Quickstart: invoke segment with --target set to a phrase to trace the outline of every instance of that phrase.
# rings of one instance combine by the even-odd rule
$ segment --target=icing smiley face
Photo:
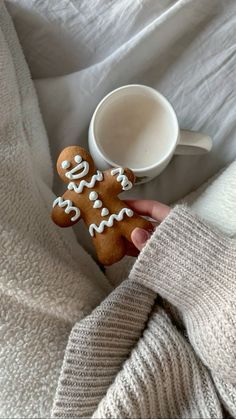
[[[66,171],[65,175],[68,179],[72,180],[76,180],[82,178],[88,174],[89,170],[89,164],[87,161],[83,161],[82,157],[79,155],[75,155],[74,158],[74,160],[76,164],[71,170],[67,171]],[[61,168],[65,170],[69,168],[71,165],[69,161],[68,160],[64,160],[61,164]]]
[[[87,151],[76,146],[71,146],[73,147],[68,147],[63,150],[58,159],[57,164],[57,170],[64,182],[69,183],[75,183],[75,186],[83,179],[87,180],[89,177],[89,180],[93,174],[94,176],[95,169],[93,161],[91,157]]]

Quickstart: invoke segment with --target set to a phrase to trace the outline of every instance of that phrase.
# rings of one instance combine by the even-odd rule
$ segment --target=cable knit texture
[[[222,395],[222,401],[230,413],[235,414],[234,396],[236,347],[234,310],[235,298],[235,263],[236,251],[235,242],[209,227],[185,207],[176,207],[153,235],[140,255],[131,272],[130,279],[125,281],[88,317],[75,327],[69,341],[53,411],[53,417],[136,418],[185,418],[221,418],[223,414],[214,384]],[[173,324],[169,316],[153,298],[159,294],[177,308],[182,316],[190,343]]]
[[[236,382],[236,370],[235,366],[236,350],[236,319],[234,314],[236,306],[235,288],[236,276],[236,240],[226,238],[219,232],[210,228],[206,224],[184,207],[176,207],[156,231],[135,264],[130,276],[151,289],[157,292],[164,298],[178,308],[182,315],[189,334],[189,338],[198,354],[207,366],[215,373]]]
[[[207,371],[195,356],[191,347],[172,325],[170,320],[164,311],[158,307],[155,307],[142,337],[131,353],[130,358],[126,361],[106,395],[99,405],[93,417],[98,419],[103,418],[198,418],[222,418],[220,405],[211,380]]]
[[[126,358],[141,335],[150,312],[156,295],[153,291],[144,288],[140,285],[132,281],[127,281],[114,292],[89,316],[75,326],[70,336],[63,365],[61,377],[54,404],[53,415],[57,417],[91,417],[99,402],[105,395],[108,388],[112,383]]]

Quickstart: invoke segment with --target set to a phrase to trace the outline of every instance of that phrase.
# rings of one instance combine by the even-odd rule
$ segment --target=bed
[[[236,27],[235,22],[236,4],[235,0],[85,0],[7,0],[6,5],[12,17],[34,80],[43,117],[49,137],[51,153],[54,164],[61,149],[67,145],[80,144],[87,147],[87,131],[89,122],[96,105],[106,93],[119,86],[131,83],[141,83],[154,87],[167,96],[177,112],[181,127],[201,131],[211,136],[213,140],[213,149],[211,153],[203,156],[176,156],[161,175],[149,183],[135,187],[129,196],[155,199],[168,203],[178,200],[195,189],[236,157],[236,123],[235,119],[236,97],[235,81],[236,77]],[[80,241],[90,251],[90,243],[84,229],[81,225],[76,231]],[[55,194],[61,194],[62,185],[55,174],[54,188]]]

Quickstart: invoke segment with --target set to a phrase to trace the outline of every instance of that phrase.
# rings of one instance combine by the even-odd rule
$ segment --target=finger
[[[144,229],[136,228],[132,231],[131,236],[131,238],[136,248],[140,251],[141,251],[150,237],[152,235]]]
[[[139,214],[148,216],[159,222],[161,222],[166,218],[169,213],[171,209],[169,206],[153,200],[126,200],[126,202],[131,209],[132,209]]]

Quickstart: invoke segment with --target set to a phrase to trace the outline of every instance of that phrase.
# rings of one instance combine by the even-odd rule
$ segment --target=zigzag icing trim
[[[102,181],[103,179],[103,173],[98,170],[97,169],[97,174],[93,175],[90,181],[91,182],[84,181],[86,180],[81,180],[79,184],[78,185],[74,182],[70,182],[68,185],[68,189],[70,190],[74,190],[76,193],[80,193],[83,192],[84,187],[91,188],[93,188],[96,182],[98,181]]]
[[[115,219],[116,221],[120,221],[123,220],[125,213],[128,217],[132,217],[134,213],[133,212],[130,208],[122,208],[120,212],[117,214],[112,214],[109,218],[108,220],[103,220],[99,225],[99,226],[95,224],[91,224],[89,227],[89,232],[92,237],[93,237],[95,233],[93,232],[95,231],[98,233],[103,233],[105,227],[112,227],[114,223]]]
[[[133,185],[131,181],[130,182],[128,178],[125,174],[124,176],[124,169],[122,168],[116,168],[112,170],[111,171],[111,175],[114,176],[117,174],[118,174],[117,179],[117,181],[121,183],[122,187],[123,190],[127,190],[131,189]]]
[[[76,221],[80,216],[80,212],[79,208],[76,207],[72,205],[72,201],[68,200],[64,200],[62,197],[58,197],[54,200],[53,204],[53,208],[57,205],[61,208],[66,207],[64,211],[68,214],[72,211],[76,212],[75,213],[75,214],[71,219],[72,222]]]

